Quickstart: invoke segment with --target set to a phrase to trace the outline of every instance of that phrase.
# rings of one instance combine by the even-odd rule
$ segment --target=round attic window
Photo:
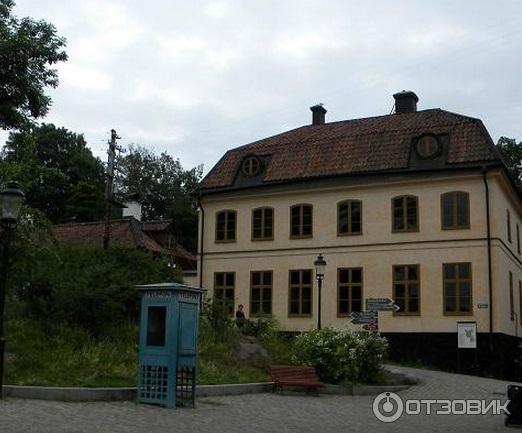
[[[418,139],[416,146],[416,150],[418,154],[421,158],[433,158],[439,155],[440,151],[440,144],[436,137],[432,135],[424,135]]]
[[[261,170],[261,161],[255,156],[249,156],[243,161],[242,168],[243,174],[246,176],[251,177],[255,176],[259,174]]]

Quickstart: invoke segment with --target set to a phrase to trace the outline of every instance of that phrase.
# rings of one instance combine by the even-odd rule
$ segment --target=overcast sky
[[[406,89],[415,91],[420,98],[419,109],[438,107],[482,119],[495,140],[502,135],[522,139],[522,0],[472,1],[312,1],[304,0],[290,1],[66,0],[17,0],[15,15],[43,18],[55,24],[60,35],[67,37],[68,62],[59,67],[60,87],[50,92],[54,105],[45,120],[84,134],[95,154],[104,160],[109,130],[114,127],[122,138],[120,144],[138,143],[179,158],[186,168],[203,162],[206,173],[227,149],[309,123],[311,119],[310,106],[322,102],[328,110],[327,121],[387,114],[392,108],[394,92]]]

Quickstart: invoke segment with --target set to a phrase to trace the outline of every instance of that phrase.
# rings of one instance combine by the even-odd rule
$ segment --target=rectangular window
[[[227,210],[218,212],[216,216],[216,242],[234,242],[236,239],[236,211]]]
[[[392,199],[392,215],[393,213],[392,222],[393,232],[399,232],[418,231],[418,199],[414,196],[402,196]]]
[[[340,268],[338,271],[338,316],[346,316],[354,312],[362,311],[362,295],[363,289],[362,268]]]
[[[442,229],[446,230],[457,229],[464,229],[470,227],[469,206],[469,196],[468,192],[456,191],[441,194]]]
[[[416,315],[420,315],[420,269],[419,265],[397,265],[392,268],[393,276],[393,295],[395,302],[400,308],[395,314]]]
[[[509,271],[509,291],[510,311],[510,318],[513,322],[515,319],[514,302],[513,283],[513,275],[511,271]]]
[[[272,208],[260,208],[252,210],[252,240],[273,240],[273,216],[274,212]]]
[[[220,302],[228,314],[232,315],[234,311],[234,299],[235,277],[235,272],[218,272],[214,274],[214,298],[216,302]]]
[[[312,209],[311,205],[300,204],[302,205],[296,205],[291,207],[290,218],[291,218],[290,225],[290,232],[291,238],[301,238],[312,237],[312,228],[313,224]]]
[[[289,271],[289,316],[312,316],[312,270],[296,270],[294,271]]]
[[[154,346],[161,347],[165,346],[166,324],[166,307],[162,306],[152,306],[148,307],[147,314],[147,346]]]
[[[251,316],[262,315],[270,315],[272,312],[272,282],[273,278],[272,271],[253,271],[251,274],[251,287],[250,291],[251,295],[250,298],[251,302],[250,307],[250,312]]]
[[[510,211],[508,209],[506,212],[507,231],[507,238],[509,242],[512,242],[511,223]]]
[[[338,235],[358,235],[362,233],[362,202],[358,200],[346,200],[338,204]]]
[[[444,313],[450,315],[467,315],[472,314],[472,286],[471,263],[451,263],[447,264],[443,264],[443,281],[444,303]]]

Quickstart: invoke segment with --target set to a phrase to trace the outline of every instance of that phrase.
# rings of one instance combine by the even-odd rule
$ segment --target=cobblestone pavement
[[[10,399],[0,402],[0,433],[7,433],[71,433],[90,432],[131,433],[138,432],[155,433],[170,432],[254,433],[315,432],[325,433],[332,432],[420,432],[496,432],[505,430],[503,415],[468,416],[458,415],[403,415],[397,422],[385,424],[373,417],[372,408],[373,396],[334,396],[324,395],[317,397],[289,393],[288,395],[256,394],[237,396],[204,398],[197,401],[197,407],[173,410],[127,402],[101,403],[71,403]],[[403,399],[504,399],[507,382],[419,369],[399,368],[421,379],[421,384],[399,393]]]

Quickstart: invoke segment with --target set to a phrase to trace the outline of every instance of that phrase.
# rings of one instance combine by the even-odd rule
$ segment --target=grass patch
[[[111,329],[106,329],[104,337],[95,337],[79,327],[72,327],[68,325],[45,325],[32,320],[19,318],[9,318],[6,322],[6,350],[8,354],[6,368],[6,383],[21,385],[101,387],[136,386],[137,380],[138,350],[138,327],[132,323],[125,323]],[[267,365],[251,362],[240,362],[233,355],[241,336],[236,327],[231,327],[224,332],[216,332],[204,317],[200,320],[198,372],[198,384],[209,384],[263,382],[269,380],[269,369]],[[289,362],[289,342],[273,334],[263,339],[263,344],[271,356],[272,362]]]

